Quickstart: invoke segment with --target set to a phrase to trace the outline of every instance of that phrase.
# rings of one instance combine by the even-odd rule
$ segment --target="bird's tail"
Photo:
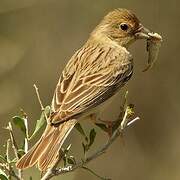
[[[23,156],[20,159],[16,164],[17,168],[21,169],[25,169],[26,168],[31,167],[37,163],[40,170],[43,171],[47,170],[49,167],[53,166],[58,155],[59,151],[65,140],[68,135],[76,124],[77,120],[73,119],[63,123],[57,127],[56,127],[49,125],[48,124],[45,130],[45,131],[38,142]]]

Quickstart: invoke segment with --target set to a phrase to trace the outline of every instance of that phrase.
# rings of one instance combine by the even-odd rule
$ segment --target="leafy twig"
[[[1,162],[0,167],[7,171],[8,175],[8,179],[11,180],[12,178],[13,177],[18,180],[22,180],[22,178],[21,178],[16,174],[11,165],[10,155],[9,150],[10,152],[10,144],[11,140],[9,139],[7,140],[6,149],[6,159],[7,163],[3,163],[3,165]]]
[[[120,136],[122,136],[126,128],[134,124],[140,118],[138,117],[132,120],[132,114],[134,117],[133,109],[133,105],[127,105],[127,94],[126,92],[125,100],[122,107],[121,105],[120,113],[115,123],[112,127],[112,135],[107,141],[107,142],[97,149],[93,154],[87,156],[78,162],[73,156],[69,156],[68,153],[71,145],[66,148],[65,150],[61,149],[57,158],[53,166],[46,171],[47,172],[42,172],[42,176],[41,180],[48,180],[55,176],[63,174],[72,172],[79,168],[85,169],[93,174],[102,180],[108,180],[108,178],[104,178],[98,175],[93,171],[86,166],[90,161],[94,160],[106,152],[113,142]],[[10,137],[7,141],[6,152],[6,156],[0,156],[2,163],[0,161],[0,176],[4,176],[5,178],[11,180],[13,177],[17,180],[22,180],[23,178],[22,170],[18,170],[18,174],[14,171],[12,163],[16,161],[21,157],[20,150],[18,147],[15,139],[11,122],[8,123],[7,130],[9,131]],[[13,121],[16,126],[24,133],[25,136],[26,146],[29,142],[31,140],[43,125],[45,121],[47,121],[51,110],[48,105],[45,109],[41,100],[37,86],[34,83],[34,86],[36,93],[42,112],[40,119],[37,121],[35,129],[32,135],[29,137],[28,131],[27,120],[27,115],[22,117],[18,116],[13,117]],[[83,144],[85,154],[90,148],[94,141],[96,136],[96,132],[94,128],[92,128],[88,136],[86,134],[80,124],[76,124],[76,129],[82,134],[85,139],[85,141]],[[11,147],[14,152],[16,158],[11,161],[9,153]],[[61,168],[57,167],[62,159],[64,160],[64,166]],[[107,127],[102,126],[102,124],[98,124],[101,129],[105,128],[105,132]],[[27,150],[27,148],[24,148],[23,152]],[[7,174],[4,173],[6,170]]]
[[[114,131],[112,135],[107,142],[94,153],[86,158],[84,161],[77,162],[75,165],[69,165],[65,167],[57,169],[58,168],[52,168],[46,172],[44,176],[43,176],[41,180],[48,180],[55,176],[59,176],[58,175],[72,172],[77,169],[79,168],[83,168],[86,164],[100,156],[106,152],[106,151],[115,140],[121,135],[122,135],[125,129],[134,123],[138,120],[139,120],[139,117],[138,117],[134,119],[129,121],[128,117],[129,113],[129,107],[126,107],[125,112],[123,118],[123,120],[118,118],[117,121],[121,121],[121,122],[118,128]]]
[[[0,163],[0,168],[1,168],[6,171],[8,172],[6,173],[8,173],[10,177],[8,177],[9,180],[12,176],[13,177],[17,180],[23,180],[21,179],[20,179],[18,175],[16,174],[12,168],[11,166],[10,168],[8,164],[4,164]]]
[[[18,154],[18,147],[16,142],[15,139],[13,132],[12,125],[10,121],[8,124],[8,129],[10,134],[10,138],[12,145],[12,147],[14,151],[15,156],[17,160],[20,158]],[[18,169],[18,174],[20,179],[22,179],[22,170],[20,169]]]
[[[13,148],[16,159],[19,159],[18,151],[18,147],[16,142],[15,139],[12,128],[12,125],[10,121],[8,124],[7,130],[8,129],[9,130],[10,138],[12,144],[12,148]]]

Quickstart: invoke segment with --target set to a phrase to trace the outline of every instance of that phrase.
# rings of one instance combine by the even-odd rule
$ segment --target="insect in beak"
[[[144,72],[151,68],[152,68],[153,64],[156,62],[159,52],[160,47],[162,42],[162,38],[159,34],[151,32],[141,24],[140,23],[140,27],[136,30],[135,35],[136,39],[145,39],[147,42],[148,59],[148,63],[146,68],[142,71]]]

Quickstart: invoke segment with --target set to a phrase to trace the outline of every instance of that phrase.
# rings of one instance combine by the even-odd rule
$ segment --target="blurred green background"
[[[34,91],[33,84],[36,83],[39,88],[43,103],[47,105],[51,102],[55,86],[64,66],[73,54],[87,39],[89,34],[107,12],[115,8],[121,7],[130,9],[134,11],[145,26],[159,33],[163,36],[163,43],[158,61],[152,70],[142,74],[143,69],[147,61],[147,54],[145,50],[146,43],[143,41],[136,42],[130,49],[134,57],[135,65],[135,71],[134,75],[128,84],[121,92],[118,100],[114,101],[110,107],[108,107],[103,115],[106,119],[115,119],[118,113],[122,95],[127,88],[129,91],[129,101],[135,104],[136,108],[136,114],[141,117],[141,121],[138,122],[126,132],[124,145],[118,140],[112,145],[108,152],[88,165],[90,167],[103,176],[107,176],[115,180],[180,180],[180,104],[180,86],[179,82],[180,78],[179,62],[180,56],[178,49],[180,46],[179,36],[180,20],[179,1],[175,0],[168,1],[158,0],[147,1],[139,0],[134,1],[130,0],[123,1],[117,0],[97,0],[78,0],[74,1],[66,0],[0,0],[0,99],[1,103],[0,108],[0,127],[5,127],[11,117],[19,113],[19,109],[23,108],[25,112],[29,115],[30,127],[33,127],[40,114],[40,108]],[[82,179],[93,180],[97,178],[83,170],[78,170],[74,173],[55,178],[53,179],[76,180]],[[67,141],[73,143],[73,151],[78,157],[82,151],[80,135],[75,131],[73,131]],[[27,178],[31,174],[35,180],[39,177],[38,172],[34,167],[25,172]],[[94,149],[105,141],[105,135],[97,129],[99,132]],[[0,130],[1,144],[4,144],[8,136],[7,132],[1,128]],[[17,138],[20,142],[22,134],[17,130]],[[94,125],[85,123],[86,128]],[[3,150],[2,145],[0,150]]]

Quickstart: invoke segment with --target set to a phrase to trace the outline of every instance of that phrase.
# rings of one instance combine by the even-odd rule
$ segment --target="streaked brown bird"
[[[38,166],[41,171],[45,171],[53,165],[57,157],[59,151],[66,138],[77,122],[81,119],[89,116],[95,113],[99,112],[101,105],[105,103],[111,97],[119,91],[121,87],[125,85],[132,75],[133,71],[133,60],[132,56],[127,49],[131,43],[138,39],[147,39],[149,31],[145,29],[133,12],[125,9],[116,9],[106,15],[100,23],[90,35],[89,39],[87,41],[72,57],[64,69],[57,85],[52,102],[52,110],[53,112],[48,121],[47,126],[41,138],[17,163],[17,168],[23,169],[38,164]]]

